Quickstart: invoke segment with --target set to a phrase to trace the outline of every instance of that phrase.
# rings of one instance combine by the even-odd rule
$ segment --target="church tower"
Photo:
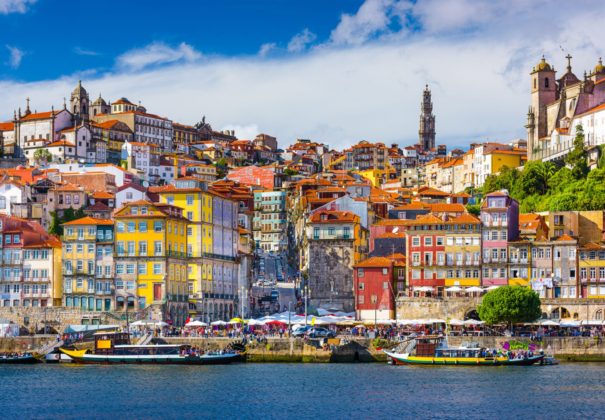
[[[421,105],[421,109],[419,133],[419,145],[421,150],[428,151],[435,147],[435,117],[432,112],[433,105],[431,99],[431,92],[429,89],[427,84],[423,93],[423,100]]]
[[[528,149],[528,160],[532,160],[533,156],[539,147],[539,139],[548,135],[548,122],[546,110],[546,105],[553,102],[557,99],[557,86],[555,76],[555,71],[543,56],[541,60],[532,70],[530,74],[531,78],[531,107],[528,114],[528,123],[526,127],[528,131],[527,145]]]
[[[74,90],[71,95],[70,102],[71,109],[70,110],[74,115],[76,119],[76,122],[87,121],[89,118],[89,106],[90,102],[88,93],[87,92],[79,81],[77,86]]]
[[[100,114],[107,114],[111,113],[111,108],[102,97],[100,93],[98,99],[93,102],[90,108],[90,112],[92,117],[93,117]]]

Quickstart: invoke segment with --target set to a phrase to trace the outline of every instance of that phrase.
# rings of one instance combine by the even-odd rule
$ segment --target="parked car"
[[[334,332],[322,327],[314,327],[308,331],[307,334],[310,338],[334,338],[337,336]]]
[[[301,337],[305,336],[307,332],[313,328],[312,326],[308,325],[306,326],[300,326],[292,331],[292,336],[295,337]]]

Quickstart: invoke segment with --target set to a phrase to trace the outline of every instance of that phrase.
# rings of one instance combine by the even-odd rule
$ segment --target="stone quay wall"
[[[401,319],[420,319],[424,318],[457,319],[463,319],[477,309],[482,299],[478,297],[423,298],[399,297],[396,302],[396,318]],[[584,319],[598,319],[605,315],[605,299],[554,299],[541,299],[541,306],[543,314],[547,317],[552,317],[556,314],[571,318]]]

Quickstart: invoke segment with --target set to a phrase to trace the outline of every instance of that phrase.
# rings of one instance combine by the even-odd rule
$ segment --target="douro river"
[[[389,366],[385,364],[235,364],[228,366],[92,366],[67,365],[0,366],[0,405],[2,418],[65,418],[140,419],[189,418],[329,419],[466,418],[495,419],[540,418],[544,419],[575,418],[605,418],[605,364],[578,364],[541,367],[483,368]]]

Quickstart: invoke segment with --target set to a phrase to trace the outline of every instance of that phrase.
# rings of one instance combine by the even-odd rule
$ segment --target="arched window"
[[[549,86],[549,79],[547,76],[545,79],[545,88],[548,88]]]
[[[603,318],[603,312],[602,310],[598,310],[595,314],[595,319],[598,320],[602,320]]]
[[[534,78],[534,86],[533,86],[535,90],[537,87],[537,78]]]

